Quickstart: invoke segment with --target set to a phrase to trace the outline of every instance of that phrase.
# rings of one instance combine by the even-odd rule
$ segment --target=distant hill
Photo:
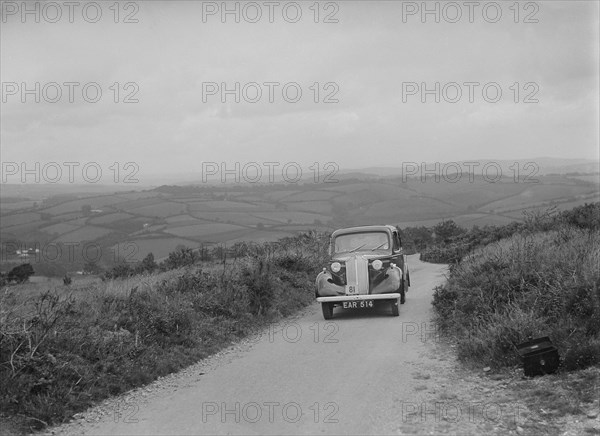
[[[571,175],[589,167],[590,162],[581,160],[558,160],[545,158],[537,160],[534,175],[526,165],[529,161],[505,161],[491,162],[490,170],[501,168],[501,176],[497,181],[494,172],[455,175],[451,172],[425,177],[415,173],[408,177],[395,169],[372,168],[336,174],[337,183],[310,180],[300,183],[229,183],[167,184],[155,187],[127,186],[128,190],[117,190],[114,186],[94,187],[23,185],[2,190],[0,236],[1,241],[20,241],[28,243],[94,244],[132,259],[141,259],[151,251],[158,259],[180,246],[197,247],[204,244],[232,244],[245,241],[272,241],[308,229],[328,230],[349,225],[387,223],[408,226],[434,225],[441,220],[452,219],[462,226],[501,224],[523,219],[523,210],[552,208],[567,209],[589,202],[600,201],[598,177],[594,175]],[[480,160],[478,169],[489,163]]]
[[[481,169],[486,165],[497,164],[501,167],[504,175],[511,175],[516,162],[521,171],[525,170],[525,165],[533,164],[533,167],[538,169],[537,174],[541,175],[554,174],[564,174],[577,172],[582,173],[600,173],[600,162],[595,160],[585,159],[570,159],[543,157],[538,158],[506,160],[488,159],[477,159],[466,161],[455,161],[464,172],[470,168]],[[425,169],[430,169],[435,168],[435,162],[404,162],[403,165],[394,167],[370,167],[352,170],[340,170],[340,174],[353,173],[367,175],[375,174],[379,177],[393,177],[400,176],[404,173],[408,172],[412,173],[415,163],[419,168],[424,164]],[[439,164],[442,168],[447,164],[454,162],[440,162]],[[413,175],[420,176],[420,171]]]
[[[388,178],[421,177],[422,171],[429,172],[437,168],[450,174],[459,171],[465,174],[472,170],[476,175],[481,175],[484,168],[492,175],[494,168],[500,168],[502,174],[508,177],[512,177],[516,175],[538,175],[580,173],[600,173],[600,162],[588,159],[570,159],[543,157],[538,158],[506,160],[490,159],[476,159],[467,161],[443,162],[400,162],[395,166],[354,168],[335,167],[321,168],[317,176],[313,167],[302,167],[300,182],[309,183],[318,180],[322,181],[328,178],[340,181],[351,179],[365,180],[370,179]],[[158,184],[185,185],[224,185],[244,183],[244,174],[241,168],[238,174],[240,182],[236,182],[234,174],[230,173],[223,176],[218,169],[214,175],[205,175],[194,173],[185,173],[170,177],[166,176],[155,179],[163,181]],[[255,184],[286,183],[286,179],[282,175],[282,166],[277,166],[273,171],[273,181],[269,181],[269,168],[265,166],[261,168],[262,177],[258,176]],[[252,179],[256,173],[250,173],[247,179]],[[229,165],[227,170],[232,170],[235,166]],[[292,177],[296,177],[292,170]],[[322,162],[321,167],[326,166]]]

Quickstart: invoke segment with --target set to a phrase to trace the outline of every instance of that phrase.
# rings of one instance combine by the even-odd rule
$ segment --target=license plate
[[[355,309],[366,308],[370,308],[374,307],[374,303],[373,300],[358,300],[356,301],[344,301],[343,304],[343,308],[346,309]]]

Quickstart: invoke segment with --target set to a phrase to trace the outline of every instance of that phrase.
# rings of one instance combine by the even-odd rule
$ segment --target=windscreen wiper
[[[350,253],[355,251],[365,246],[367,244],[365,243],[349,251]]]

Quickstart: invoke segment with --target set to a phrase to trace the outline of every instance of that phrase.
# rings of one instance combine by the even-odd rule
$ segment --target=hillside
[[[179,246],[197,247],[248,241],[256,242],[273,241],[310,228],[325,231],[342,226],[376,223],[393,223],[401,227],[431,225],[448,218],[465,227],[490,224],[500,225],[523,218],[523,210],[553,206],[564,209],[600,200],[599,185],[579,175],[558,175],[536,176],[537,183],[505,177],[494,183],[481,177],[464,175],[457,183],[449,183],[447,179],[387,177],[340,180],[336,183],[214,185],[163,186],[146,190],[95,194],[74,192],[34,199],[26,197],[22,188],[19,196],[0,197],[1,222],[0,231],[3,253],[2,262],[12,264],[22,261],[16,250],[39,247],[41,254],[31,263],[65,256],[69,245],[79,268],[83,257],[109,265],[121,259],[128,261],[139,261],[151,252],[159,260]]]

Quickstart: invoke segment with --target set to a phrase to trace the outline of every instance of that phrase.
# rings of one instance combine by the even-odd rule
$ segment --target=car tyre
[[[399,299],[393,299],[395,300],[391,300],[391,302],[392,316],[397,317],[395,316],[399,316]]]
[[[399,303],[401,304],[405,304],[406,295],[406,282],[404,281],[403,280],[399,290],[400,296]]]
[[[327,320],[333,318],[333,310],[334,306],[333,303],[323,302],[325,303],[321,303],[322,307],[322,311],[324,319]]]

